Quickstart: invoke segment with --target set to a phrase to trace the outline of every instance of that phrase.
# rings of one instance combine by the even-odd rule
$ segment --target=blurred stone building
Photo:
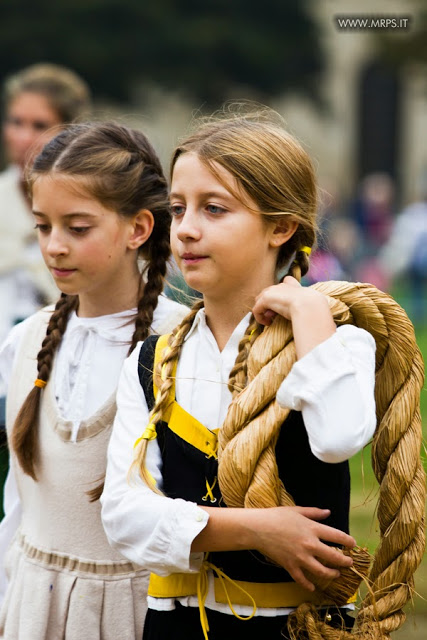
[[[427,4],[422,0],[339,0],[324,0],[311,4],[326,54],[326,70],[322,78],[320,91],[324,104],[320,107],[305,98],[284,92],[284,97],[273,101],[271,105],[283,115],[288,127],[304,144],[315,160],[321,185],[345,199],[352,198],[361,179],[370,173],[386,173],[395,182],[398,207],[419,197],[420,184],[427,177],[427,152],[424,135],[427,130],[427,74],[425,65],[405,64],[399,68],[381,62],[380,39],[385,33],[380,30],[338,30],[335,19],[337,15],[356,15],[412,16],[411,30],[416,29],[417,15],[421,6]],[[144,109],[145,117],[128,113],[125,118],[134,125],[143,127],[152,138],[166,164],[172,147],[179,136],[185,134],[193,116],[197,116],[200,105],[186,103],[179,94],[166,93],[156,89]],[[392,38],[405,38],[411,32],[394,30]]]
[[[379,172],[388,174],[395,182],[400,203],[406,203],[420,196],[420,183],[424,182],[427,171],[427,146],[425,142],[427,127],[427,69],[425,65],[407,64],[398,69],[380,61],[379,38],[385,32],[368,30],[337,30],[336,15],[365,14],[412,16],[411,29],[416,29],[417,12],[424,3],[408,0],[362,0],[356,4],[353,0],[328,0],[313,5],[327,56],[327,70],[324,77],[322,91],[326,106],[321,112],[305,101],[289,96],[277,103],[278,110],[283,113],[292,131],[305,142],[317,161],[320,180],[335,184],[344,196],[354,193],[356,185],[366,175]],[[405,38],[408,31],[389,30],[394,38]]]

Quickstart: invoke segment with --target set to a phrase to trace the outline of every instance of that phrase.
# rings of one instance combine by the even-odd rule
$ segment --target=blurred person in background
[[[421,178],[418,186],[419,198],[404,208],[397,216],[389,239],[380,252],[380,261],[382,267],[393,283],[400,278],[405,283],[409,299],[407,309],[414,322],[419,323],[425,321],[427,314],[427,302],[426,298],[427,282],[427,170]]]
[[[353,274],[355,281],[368,282],[383,290],[387,290],[389,286],[389,280],[378,258],[379,251],[388,240],[393,224],[395,197],[395,186],[393,180],[387,173],[376,172],[366,175],[361,181],[358,188],[358,195],[353,205],[352,209],[354,220],[358,227],[361,235],[361,244],[362,250],[359,262],[356,266]]]
[[[0,344],[4,341],[13,325],[32,314],[45,304],[57,299],[59,292],[43,260],[38,243],[24,178],[24,169],[63,125],[82,118],[90,110],[90,91],[84,80],[71,70],[52,64],[34,64],[5,79],[2,94],[2,129],[6,169],[0,173]],[[0,383],[0,446],[5,444],[5,390]],[[6,447],[0,448],[0,488],[3,484],[4,477],[8,464]],[[0,499],[0,516],[2,516],[2,503]]]
[[[7,167],[0,175],[0,343],[4,339],[13,325],[34,312],[42,305],[56,299],[58,291],[44,263],[38,246],[27,193],[23,178],[24,169],[63,125],[81,118],[89,112],[90,94],[86,84],[74,71],[52,64],[35,64],[20,71],[5,80],[3,90],[3,114],[2,131]]]
[[[371,173],[363,178],[359,186],[359,194],[354,204],[354,218],[359,227],[366,245],[366,251],[375,254],[378,249],[387,241],[391,231],[393,216],[393,208],[395,192],[394,184],[392,179],[388,174],[382,173]]]
[[[360,237],[356,225],[348,216],[343,205],[343,201],[338,188],[333,179],[327,178],[320,190],[320,205],[318,239],[317,247],[313,252],[310,259],[310,268],[304,279],[304,283],[310,285],[320,281],[331,280],[352,280],[352,273],[359,256]]]

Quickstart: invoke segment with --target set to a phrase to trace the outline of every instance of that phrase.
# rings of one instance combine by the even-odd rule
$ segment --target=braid
[[[238,354],[233,367],[230,372],[228,387],[231,393],[235,396],[247,386],[247,362],[250,350],[253,343],[256,338],[263,330],[263,326],[257,323],[253,315],[251,315],[249,324],[239,344]],[[291,275],[299,281],[308,272],[309,266],[309,258],[307,253],[302,250],[297,250],[293,262],[292,262],[286,275]]]
[[[309,258],[306,252],[301,250],[297,250],[294,259],[289,268],[287,275],[292,276],[300,282],[302,277],[305,276],[308,271],[309,267]]]
[[[163,236],[158,243],[155,251],[147,269],[147,280],[144,286],[143,294],[140,298],[138,303],[137,316],[135,320],[135,328],[128,354],[132,352],[138,342],[144,340],[148,337],[153,318],[154,311],[158,303],[158,298],[162,290],[167,267],[167,261],[170,255],[170,245],[167,238]],[[87,492],[90,502],[95,502],[101,497],[104,487],[105,477],[99,479],[97,486]]]
[[[34,386],[25,400],[16,418],[12,433],[12,447],[24,472],[36,480],[35,468],[38,452],[38,415],[42,390],[38,387]],[[46,334],[37,357],[37,377],[44,382],[48,382],[51,372],[55,354],[64,334],[71,311],[77,308],[78,300],[77,296],[69,296],[62,294],[55,307],[48,324]]]
[[[163,289],[164,281],[166,274],[167,264],[170,254],[170,245],[167,237],[161,237],[155,247],[155,251],[151,252],[151,258],[147,270],[147,279],[144,288],[143,295],[139,298],[137,316],[135,322],[135,329],[129,350],[129,354],[134,349],[138,341],[145,340],[148,335],[153,319],[153,315],[158,303],[159,296]]]
[[[263,327],[257,322],[252,314],[247,328],[244,335],[240,341],[238,349],[238,354],[229,375],[228,387],[233,396],[237,395],[247,384],[247,361],[250,349],[255,339],[262,331]]]
[[[193,307],[190,312],[174,330],[171,334],[168,343],[168,347],[165,352],[154,373],[159,391],[156,398],[155,403],[150,415],[149,422],[155,428],[162,420],[164,411],[166,407],[170,390],[174,382],[173,372],[174,366],[179,356],[180,350],[185,338],[192,326],[196,314],[203,306],[203,301],[198,301]],[[148,472],[145,462],[147,449],[149,440],[145,438],[141,438],[135,452],[135,457],[131,467],[130,472],[137,466],[141,478],[155,493],[163,495],[161,491],[156,488],[151,477]]]

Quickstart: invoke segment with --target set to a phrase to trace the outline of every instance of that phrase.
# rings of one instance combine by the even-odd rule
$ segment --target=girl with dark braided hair
[[[74,640],[85,638],[140,638],[146,609],[147,572],[135,563],[127,561],[109,546],[101,524],[99,498],[105,474],[106,452],[115,412],[115,392],[122,363],[138,342],[154,332],[163,333],[180,321],[188,310],[161,295],[171,248],[169,244],[170,211],[166,181],[157,155],[144,134],[115,123],[71,125],[45,146],[28,174],[34,220],[43,257],[62,294],[55,307],[43,309],[14,328],[1,351],[1,375],[8,382],[7,429],[12,461],[6,491],[6,515],[0,527],[0,541],[8,583],[0,617],[0,638],[42,640],[59,637]]]
[[[356,543],[348,533],[349,485],[348,458],[367,443],[375,430],[374,377],[375,344],[369,333],[353,326],[335,327],[326,296],[298,282],[308,269],[310,250],[315,240],[317,192],[312,162],[301,146],[268,112],[207,122],[177,148],[172,158],[171,207],[172,212],[171,249],[188,285],[203,294],[203,299],[171,334],[154,341],[151,337],[128,358],[118,387],[118,410],[110,444],[102,514],[109,541],[131,561],[142,563],[152,571],[143,640],[180,639],[284,638],[289,613],[302,602],[318,602],[314,584],[320,580],[331,581],[352,564],[352,559],[330,545],[351,547]],[[279,404],[293,409],[282,426],[272,457],[280,479],[272,491],[279,494],[286,489],[299,507],[272,502],[265,508],[224,502],[223,486],[230,495],[243,470],[229,467],[225,479],[221,476],[222,434],[231,401],[246,385],[251,347],[277,313],[292,321],[298,361],[284,381],[282,377],[276,397]],[[322,610],[333,625],[351,627],[351,603],[346,596],[342,606]],[[266,397],[270,383],[273,379],[264,381]],[[259,448],[263,450],[261,427]]]

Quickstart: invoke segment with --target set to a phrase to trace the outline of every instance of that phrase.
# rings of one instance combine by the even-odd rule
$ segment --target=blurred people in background
[[[367,175],[360,183],[355,196],[345,204],[336,184],[329,179],[325,180],[322,190],[318,246],[311,256],[309,273],[304,278],[305,284],[312,284],[319,281],[332,280],[343,280],[368,282],[383,290],[389,289],[390,279],[388,273],[378,256],[381,249],[389,238],[393,223],[394,187],[393,181],[388,175],[381,173]]]
[[[361,252],[361,239],[356,223],[349,218],[344,206],[342,198],[332,180],[328,179],[324,183],[322,190],[321,188],[318,240],[318,246],[311,256],[309,270],[304,279],[304,283],[311,284],[319,281],[334,280],[353,280],[353,273]]]
[[[81,118],[89,111],[90,93],[86,83],[71,70],[52,64],[35,64],[18,72],[5,80],[3,90],[3,119],[2,128],[5,156],[8,166],[0,175],[0,344],[15,323],[36,311],[41,305],[57,298],[58,291],[42,259],[36,238],[29,202],[24,182],[24,172],[26,164],[31,162],[47,141],[51,139],[62,125]]]
[[[405,282],[409,296],[406,307],[414,322],[423,322],[427,317],[427,302],[426,298],[427,280],[427,173],[421,181],[419,190],[420,199],[406,206],[396,218],[389,240],[380,252],[380,261],[384,270],[392,281],[402,278]]]

